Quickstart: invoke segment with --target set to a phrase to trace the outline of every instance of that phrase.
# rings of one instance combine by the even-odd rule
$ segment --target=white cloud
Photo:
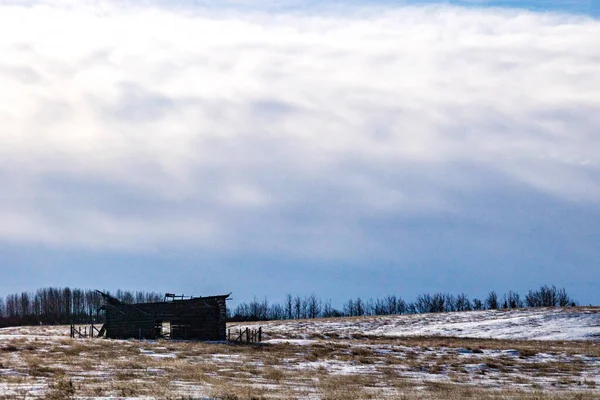
[[[600,201],[600,134],[600,21],[573,16],[438,6],[370,10],[357,8],[345,15],[216,11],[206,8],[172,11],[152,6],[102,4],[71,7],[67,1],[26,6],[0,5],[0,183],[6,189],[0,198],[1,240],[103,248],[137,249],[182,243],[211,249],[301,252],[330,256],[360,252],[362,244],[380,245],[363,222],[397,216],[418,216],[460,212],[463,205],[447,193],[499,189],[480,178],[480,171],[489,171],[558,199],[588,203]]]

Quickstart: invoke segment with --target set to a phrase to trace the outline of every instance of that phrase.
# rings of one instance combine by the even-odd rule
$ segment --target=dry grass
[[[49,385],[50,390],[44,397],[45,400],[63,400],[72,399],[76,392],[75,386],[72,380],[59,379]]]
[[[0,391],[0,400],[26,398],[67,399],[71,397],[146,397],[175,400],[210,396],[220,399],[382,399],[507,399],[544,400],[573,399],[588,400],[600,398],[596,375],[600,366],[598,345],[592,342],[540,342],[422,337],[396,339],[361,336],[351,339],[320,339],[308,344],[300,345],[285,343],[254,345],[233,345],[190,342],[47,339],[35,340],[20,339],[4,340],[0,346],[0,369],[13,372],[0,376],[5,391]]]

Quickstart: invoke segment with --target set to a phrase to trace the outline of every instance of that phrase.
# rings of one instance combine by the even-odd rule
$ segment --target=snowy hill
[[[412,336],[446,336],[471,338],[531,340],[600,340],[600,307],[573,307],[568,308],[497,310],[428,314],[380,316],[305,320],[272,321],[258,323],[272,339],[282,338],[297,339],[319,337],[350,337],[359,335],[393,337]],[[233,329],[242,324],[230,324]]]
[[[325,337],[336,338],[348,338],[363,335],[376,337],[429,336],[443,336],[471,338],[527,340],[589,340],[600,341],[600,307],[574,307],[570,308],[549,308],[460,312],[431,314],[373,316],[304,320],[291,320],[248,323],[229,323],[228,327],[235,331],[239,326],[258,325],[262,326],[267,338],[276,339],[300,339]],[[69,326],[41,326],[37,327],[16,327],[0,329],[0,338],[33,337],[61,337],[68,336]]]

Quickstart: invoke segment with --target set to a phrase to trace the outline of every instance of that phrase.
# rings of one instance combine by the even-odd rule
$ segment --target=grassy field
[[[267,331],[266,343],[258,345],[239,345],[174,341],[155,341],[88,339],[68,339],[68,327],[24,327],[0,330],[0,399],[136,398],[177,399],[383,399],[600,399],[600,343],[593,341],[540,341],[449,338],[430,336],[393,337],[370,335],[355,335],[351,338],[313,336],[295,337],[286,332]]]

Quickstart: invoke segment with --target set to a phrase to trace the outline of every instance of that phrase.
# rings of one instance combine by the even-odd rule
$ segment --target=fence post
[[[258,332],[258,342],[260,343],[262,340],[262,327],[259,327]]]
[[[246,339],[247,343],[250,343],[250,338],[249,329],[247,326],[246,331]]]
[[[228,341],[231,341],[231,329],[228,329]]]

